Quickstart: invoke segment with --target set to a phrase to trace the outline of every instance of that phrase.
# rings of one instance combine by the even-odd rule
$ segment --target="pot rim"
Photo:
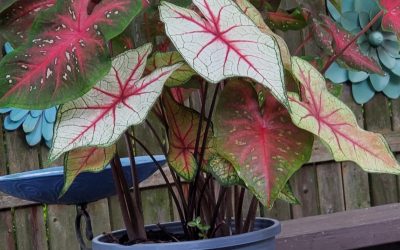
[[[226,248],[258,242],[266,239],[273,238],[281,232],[281,226],[278,220],[267,218],[257,217],[255,222],[254,227],[259,229],[255,231],[236,235],[220,237],[216,238],[200,240],[176,242],[162,243],[136,244],[137,245],[126,246],[113,243],[107,243],[100,241],[105,235],[100,235],[96,237],[92,241],[94,245],[109,246],[113,246],[115,249],[125,249],[130,246],[132,250],[136,246],[141,249],[162,249],[175,249],[183,246],[188,247],[191,249],[209,249],[210,245],[214,248]],[[181,222],[171,222],[160,224],[172,230],[181,229]],[[154,230],[160,228],[154,224],[152,225],[146,226],[146,230]],[[122,230],[113,231],[112,234],[118,234],[125,231],[123,228]],[[115,247],[120,246],[120,248],[115,248]]]

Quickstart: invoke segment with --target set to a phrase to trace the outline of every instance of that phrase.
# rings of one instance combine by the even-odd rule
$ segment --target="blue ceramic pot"
[[[238,250],[254,250],[258,249],[267,250],[275,250],[275,237],[281,232],[281,224],[276,220],[265,218],[257,218],[255,222],[253,232],[230,236],[210,239],[192,241],[168,243],[140,244],[129,246],[107,243],[104,242],[107,236],[101,235],[93,239],[92,244],[93,250],[204,250],[208,249],[219,250],[229,250],[233,249]],[[183,234],[183,231],[180,222],[175,222],[171,223],[162,224],[163,228],[170,233],[177,234]],[[146,230],[156,231],[160,228],[156,225],[151,225],[146,227]],[[124,229],[119,231],[113,232],[114,236],[118,237],[124,234]]]

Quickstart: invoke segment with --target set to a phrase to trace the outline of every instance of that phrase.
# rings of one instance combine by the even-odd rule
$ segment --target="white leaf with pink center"
[[[189,65],[199,74],[212,83],[216,83],[230,77],[248,77],[269,88],[277,99],[286,106],[288,105],[284,82],[284,71],[278,45],[273,37],[260,31],[256,26],[232,0],[192,0],[199,9],[205,18],[200,17],[195,11],[179,7],[170,3],[162,2],[160,9],[161,19],[165,24],[167,34]]]
[[[146,65],[147,57],[151,51],[151,45],[147,44],[135,50],[130,50],[118,56],[113,60],[111,69],[107,76],[95,86],[95,87],[82,97],[63,105],[59,111],[55,127],[55,135],[53,141],[53,146],[50,153],[50,160],[54,160],[66,152],[76,148],[96,146],[107,147],[115,143],[128,127],[140,123],[146,118],[147,114],[161,93],[164,83],[173,72],[181,66],[181,64],[177,64],[167,67],[160,68],[154,71],[148,76],[141,78]]]

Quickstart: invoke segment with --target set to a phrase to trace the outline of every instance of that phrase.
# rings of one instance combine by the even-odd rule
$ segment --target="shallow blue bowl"
[[[19,198],[40,203],[53,204],[82,204],[96,201],[116,194],[110,164],[104,170],[98,173],[92,173],[86,172],[78,175],[69,189],[63,196],[59,198],[59,194],[64,184],[63,170],[62,166],[18,173],[4,176],[0,176],[0,191]],[[157,166],[153,162],[149,156],[135,157],[139,179],[141,181],[145,180],[157,170]],[[132,186],[132,181],[129,158],[122,158],[121,161],[123,170],[129,186]],[[160,165],[166,163],[165,156],[154,156]]]

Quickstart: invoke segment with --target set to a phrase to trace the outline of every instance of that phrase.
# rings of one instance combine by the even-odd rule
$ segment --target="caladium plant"
[[[6,38],[22,45],[0,61],[0,107],[41,108],[61,104],[57,116],[52,147],[49,155],[51,161],[64,154],[65,181],[62,196],[80,172],[100,172],[109,161],[112,167],[129,242],[143,242],[147,237],[143,223],[133,147],[133,142],[153,158],[152,151],[131,130],[132,126],[144,122],[166,156],[174,183],[166,176],[162,167],[158,166],[174,201],[187,239],[199,239],[199,227],[190,227],[192,221],[209,224],[201,233],[202,238],[223,235],[222,225],[229,220],[227,191],[233,186],[238,195],[234,209],[236,233],[249,231],[257,206],[257,200],[267,207],[272,207],[276,199],[297,202],[288,185],[289,178],[310,158],[314,137],[319,137],[327,146],[337,161],[354,161],[366,171],[399,174],[400,168],[383,137],[378,134],[365,131],[358,127],[354,116],[347,106],[328,92],[323,75],[309,63],[298,57],[291,57],[284,39],[273,32],[263,19],[264,3],[258,9],[246,0],[194,0],[192,6],[185,8],[166,2],[160,3],[159,18],[165,26],[166,37],[159,38],[162,29],[145,34],[147,42],[161,41],[160,51],[153,53],[151,43],[136,47],[136,33],[131,37],[114,39],[114,45],[121,39],[130,43],[113,48],[111,40],[122,32],[141,9],[141,1],[131,0],[3,1],[7,6],[0,10],[4,18],[0,24]],[[364,31],[352,37],[326,17],[313,16],[319,41],[326,49],[323,55],[326,69],[333,60],[340,59],[349,67],[382,73],[378,64],[359,50],[356,40]],[[134,197],[133,201],[120,167],[120,161],[115,145],[120,137],[124,137],[132,168]],[[367,26],[383,17],[382,26],[396,30],[396,12],[400,3],[381,0],[382,10]],[[243,226],[242,206],[245,189],[254,196]],[[33,26],[26,29],[6,26],[13,16],[24,23],[34,19]],[[159,132],[146,116],[153,111],[163,129]],[[274,1],[269,11],[277,11],[280,1]],[[220,183],[218,198],[213,188]],[[159,27],[160,23],[146,23],[150,27]],[[28,16],[14,6],[23,6]],[[190,182],[186,191],[182,181]],[[36,5],[37,13],[28,12]],[[170,51],[165,51],[171,43]]]

